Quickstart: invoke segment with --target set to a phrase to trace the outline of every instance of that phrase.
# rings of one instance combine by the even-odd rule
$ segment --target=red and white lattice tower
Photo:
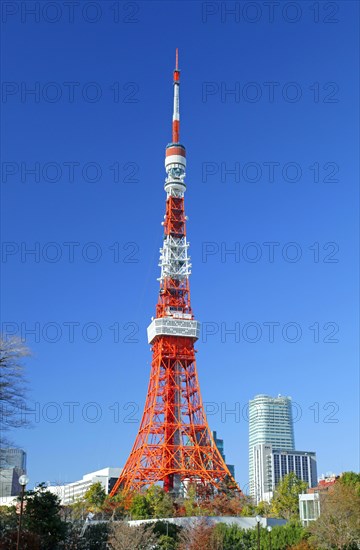
[[[215,444],[207,422],[203,407],[196,368],[194,343],[200,336],[200,323],[194,318],[190,301],[189,277],[191,268],[186,231],[186,219],[184,207],[186,156],[185,148],[180,142],[180,124],[179,101],[180,72],[178,68],[178,54],[176,50],[176,67],[174,71],[174,101],[172,131],[172,141],[166,148],[165,168],[167,174],[164,187],[167,195],[163,246],[160,250],[160,290],[155,316],[148,328],[148,340],[152,347],[153,358],[147,396],[141,423],[134,445],[120,476],[110,494],[115,495],[121,488],[125,492],[161,482],[165,490],[176,495],[182,494],[188,482],[214,490],[219,489],[226,479],[238,490],[237,486]]]

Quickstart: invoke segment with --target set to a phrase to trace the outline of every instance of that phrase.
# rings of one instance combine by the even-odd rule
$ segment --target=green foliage
[[[356,473],[351,471],[347,472],[344,472],[341,476],[339,480],[340,483],[347,486],[352,486],[359,495],[360,495],[360,473]]]
[[[151,517],[151,510],[148,499],[146,498],[146,494],[142,493],[136,493],[133,498],[131,504],[130,511],[131,519],[147,519]]]
[[[105,490],[100,482],[98,482],[91,485],[84,495],[84,499],[87,504],[92,511],[99,511],[104,503],[106,496]]]
[[[83,500],[78,500],[69,506],[70,510],[71,509],[70,513],[72,520],[85,520],[87,515],[87,503]]]
[[[264,528],[260,528],[260,546],[261,550],[270,550],[270,536],[272,544],[271,546],[273,550],[287,550],[293,545],[298,543],[306,537],[306,530],[298,523],[292,523],[281,526],[277,526],[273,527],[271,534]],[[246,530],[242,529],[235,524],[230,525],[222,523],[218,523],[214,529],[217,537],[221,542],[221,550],[245,550],[257,548],[258,532],[257,528]]]
[[[67,550],[105,550],[109,534],[109,527],[107,523],[89,524],[83,534],[81,533],[85,522],[79,521],[80,522],[69,523],[68,526],[67,535],[64,544],[61,548],[65,548]]]
[[[159,550],[176,550],[177,546],[175,539],[167,535],[161,535],[159,538],[158,542],[158,546]]]
[[[294,472],[290,472],[280,481],[275,490],[271,505],[271,513],[276,517],[280,517],[288,520],[293,519],[297,520],[299,517],[299,494],[305,492],[308,486],[307,483],[298,479]]]
[[[177,545],[179,537],[179,533],[181,532],[181,528],[178,526],[172,523],[164,521],[157,521],[153,526],[153,531],[155,535],[159,537],[158,542],[158,546],[159,550],[173,550],[177,549]]]
[[[159,486],[153,484],[146,492],[145,494],[148,504],[151,517],[155,518],[172,517],[174,513],[174,505],[172,497],[167,493]]]
[[[258,515],[262,517],[269,517],[271,514],[271,504],[265,501],[261,501],[255,508],[253,516],[254,515]]]
[[[86,529],[83,538],[85,543],[84,550],[98,550],[101,548],[106,548],[106,544],[108,539],[109,531],[107,523],[98,523],[100,524],[89,525]]]
[[[244,530],[235,525],[228,525],[223,523],[219,523],[214,528],[216,536],[221,542],[222,550],[242,550],[246,548],[252,548],[253,534],[252,530]]]
[[[120,492],[113,496],[107,495],[102,507],[102,509],[108,516],[111,521],[122,519],[126,516],[125,498],[123,494]]]
[[[256,515],[255,511],[255,507],[252,503],[248,502],[249,503],[245,503],[241,511],[241,516],[246,517],[251,517]]]
[[[66,530],[66,523],[61,520],[60,513],[60,500],[56,495],[46,490],[46,486],[42,483],[33,491],[26,492],[24,498],[25,502],[23,520],[23,529],[39,536],[42,550],[53,550],[57,548],[58,543],[65,538]]]
[[[177,539],[180,531],[182,529],[178,526],[176,524],[164,521],[157,521],[153,526],[154,533],[155,533],[161,536],[162,535],[167,535],[174,539]]]
[[[321,513],[319,518],[310,525],[309,530],[312,535],[310,541],[314,543],[315,547],[320,549],[329,550],[335,549],[340,550],[354,550],[360,548],[360,497],[356,483],[353,476],[349,476],[353,481],[338,482],[325,493],[320,494],[320,507]]]
[[[189,517],[198,515],[202,514],[197,501],[196,489],[195,485],[191,484],[190,484],[187,491],[187,495],[183,503],[186,515],[187,516]]]
[[[11,547],[11,543],[14,539],[14,534],[16,533],[18,524],[18,517],[15,506],[0,506],[0,548]]]
[[[279,550],[285,550],[298,543],[306,539],[307,535],[306,530],[302,527],[301,522],[293,521],[283,526],[274,526],[271,533],[272,543],[273,548]],[[269,541],[268,533],[265,533],[263,538]],[[268,546],[263,547],[267,549],[270,548],[269,544]]]

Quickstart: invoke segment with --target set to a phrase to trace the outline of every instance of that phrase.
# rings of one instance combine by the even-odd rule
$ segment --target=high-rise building
[[[291,398],[282,396],[274,397],[266,395],[258,395],[249,401],[249,472],[250,494],[255,498],[254,473],[253,461],[254,459],[254,446],[262,444],[271,444],[273,448],[280,449],[284,451],[291,451],[295,450],[295,445],[292,415]]]
[[[224,461],[226,463],[226,459],[224,451],[224,440],[217,437],[217,433],[218,432],[214,431],[212,433],[215,444],[217,447]],[[228,468],[234,479],[235,477],[235,466],[230,464],[225,463]]]
[[[22,449],[16,448],[5,448],[0,450],[0,497],[18,496],[21,488],[19,482],[19,477],[26,473],[26,454]]]
[[[4,448],[0,450],[0,468],[8,468],[15,467],[20,470],[24,473],[26,470],[26,455],[25,451],[19,448]]]
[[[306,482],[309,488],[317,486],[317,476],[316,453],[309,451],[286,451],[282,449],[276,449],[270,444],[260,444],[253,447],[253,468],[254,490],[254,499],[257,505],[261,501],[266,501],[270,502],[277,484],[290,472],[294,472],[298,479]]]

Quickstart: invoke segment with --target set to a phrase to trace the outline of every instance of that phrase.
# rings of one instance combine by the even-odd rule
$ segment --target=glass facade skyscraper
[[[225,463],[227,461],[226,460],[224,452],[224,440],[217,437],[217,433],[218,432],[214,431],[212,433],[214,441]],[[226,464],[233,478],[235,478],[235,467],[234,465]]]
[[[291,451],[295,450],[295,446],[292,413],[291,398],[282,396],[274,397],[266,395],[258,395],[249,401],[249,472],[250,494],[255,497],[254,476],[254,446],[261,444],[271,444],[273,448]]]
[[[16,448],[8,448],[4,449],[0,449],[0,498],[19,495],[20,490],[19,477],[26,472],[26,454],[22,449]]]

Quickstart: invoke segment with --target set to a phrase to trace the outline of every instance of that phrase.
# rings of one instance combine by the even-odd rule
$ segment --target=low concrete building
[[[65,484],[53,485],[48,486],[48,490],[59,496],[62,505],[69,505],[81,499],[89,488],[94,484],[100,482],[104,489],[106,494],[109,493],[120,475],[122,468],[112,468],[108,467],[97,471],[85,474],[81,480]]]

